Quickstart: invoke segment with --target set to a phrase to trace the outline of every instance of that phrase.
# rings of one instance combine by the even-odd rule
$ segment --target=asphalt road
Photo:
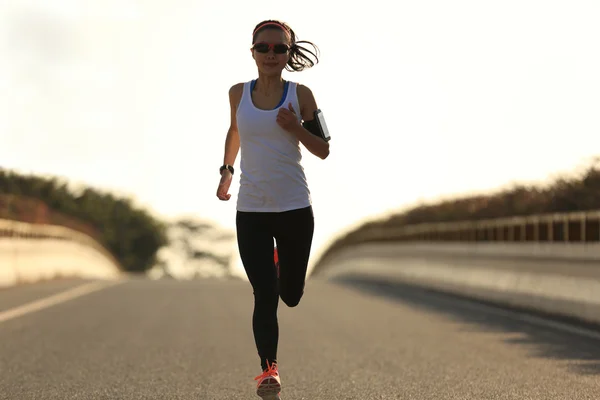
[[[544,399],[600,399],[600,339],[544,323],[511,312],[412,288],[364,283],[309,281],[301,305],[291,309],[280,303],[280,340],[279,357],[283,388],[282,400],[374,399]],[[255,399],[253,379],[260,371],[251,330],[252,293],[248,283],[241,281],[158,281],[134,280],[107,286],[94,286],[49,305],[45,298],[90,283],[81,281],[49,282],[0,290],[0,399]],[[36,301],[35,306],[15,308]]]

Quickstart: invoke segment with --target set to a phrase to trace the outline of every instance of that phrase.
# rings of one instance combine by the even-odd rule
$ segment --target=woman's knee
[[[254,293],[255,303],[264,307],[274,307],[276,308],[279,297],[276,288],[267,287],[269,288],[258,288],[254,289]]]
[[[303,291],[287,291],[285,290],[280,293],[280,297],[285,304],[289,307],[295,307],[299,304],[301,299],[303,296]]]

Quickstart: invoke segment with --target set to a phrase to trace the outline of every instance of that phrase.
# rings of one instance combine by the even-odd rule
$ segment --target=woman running
[[[329,138],[315,117],[318,107],[309,87],[282,79],[282,70],[299,71],[314,66],[319,58],[300,44],[309,44],[318,52],[317,47],[310,42],[296,41],[295,33],[287,24],[268,19],[257,25],[252,35],[252,54],[258,70],[258,79],[232,86],[229,92],[231,121],[225,142],[224,162],[220,169],[221,177],[216,196],[223,201],[230,200],[229,190],[234,172],[233,165],[240,149],[240,185],[237,203],[236,224],[239,253],[246,273],[253,289],[254,305],[252,324],[255,342],[263,373],[257,377],[257,394],[264,399],[279,399],[281,384],[277,361],[277,353],[279,333],[277,313],[279,298],[290,308],[298,305],[303,294],[314,229],[314,220],[310,193],[301,160],[300,142],[311,153],[324,160],[329,154]],[[315,62],[306,54],[314,56]]]

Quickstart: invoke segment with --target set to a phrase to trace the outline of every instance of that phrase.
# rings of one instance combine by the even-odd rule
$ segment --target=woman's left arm
[[[326,159],[329,154],[329,143],[321,138],[311,133],[302,126],[303,125],[297,121],[296,112],[289,103],[288,110],[282,107],[278,116],[278,121],[283,128],[294,134],[303,145],[314,155],[322,159]],[[298,95],[298,99],[300,104],[302,120],[306,121],[310,121],[314,119],[314,113],[318,108],[312,91],[306,86],[302,85],[298,85],[297,91]]]

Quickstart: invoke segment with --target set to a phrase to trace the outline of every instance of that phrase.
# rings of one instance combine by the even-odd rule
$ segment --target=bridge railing
[[[427,223],[399,226],[394,226],[390,224],[373,225],[352,233],[346,238],[345,242],[381,240],[406,241],[433,241],[478,242],[576,242],[580,243],[591,242],[600,242],[600,210],[593,211],[558,213],[481,220],[450,222]]]

